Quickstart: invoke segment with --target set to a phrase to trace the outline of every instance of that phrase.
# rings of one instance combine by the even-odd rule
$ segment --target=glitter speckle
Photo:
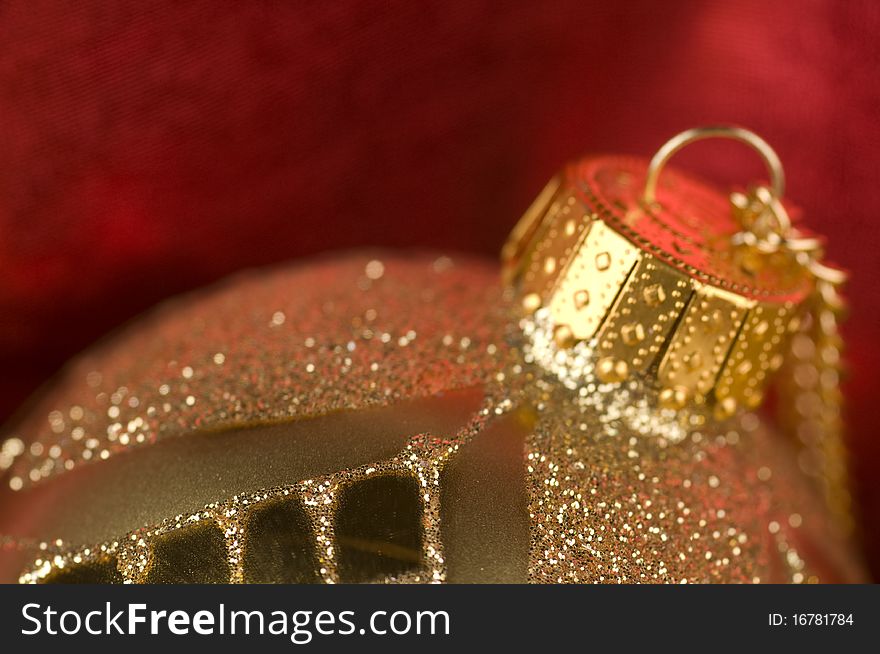
[[[381,261],[377,260],[370,260],[365,267],[365,273],[368,278],[372,280],[378,280],[384,275],[385,267]]]
[[[280,311],[276,311],[272,316],[270,323],[270,327],[276,327],[284,324],[286,317],[284,313]]]

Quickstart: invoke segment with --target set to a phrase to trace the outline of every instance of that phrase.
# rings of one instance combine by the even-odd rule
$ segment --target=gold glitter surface
[[[807,582],[860,580],[863,573],[837,537],[815,491],[798,470],[787,442],[776,437],[755,413],[745,413],[726,423],[689,424],[671,410],[657,408],[636,381],[609,386],[592,374],[592,341],[561,351],[552,336],[555,327],[545,308],[519,322],[497,280],[497,270],[484,262],[435,256],[350,255],[262,274],[250,274],[211,290],[174,300],[72,362],[50,390],[2,434],[0,469],[5,490],[0,492],[0,575],[5,581],[379,581],[379,582],[532,581],[532,582]],[[119,481],[119,470],[136,477],[139,470],[181,498],[164,520],[107,527],[111,518],[92,508],[109,504],[84,499],[88,493],[122,494],[124,502],[163,507],[146,486]],[[210,482],[187,483],[149,462],[147,455],[172,457]],[[314,464],[315,452],[351,445],[345,468]],[[211,467],[219,452],[239,451],[222,438],[253,445],[253,459],[243,450],[228,461],[228,471]],[[279,463],[269,475],[261,446]],[[366,436],[365,420],[382,427],[376,436]],[[194,443],[190,459],[172,445]],[[376,440],[366,449],[358,441],[358,429],[365,437]],[[69,519],[57,519],[59,504]]]

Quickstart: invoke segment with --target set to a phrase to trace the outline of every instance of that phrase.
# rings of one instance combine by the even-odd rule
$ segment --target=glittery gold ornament
[[[815,394],[812,375],[787,373],[790,366],[822,366],[815,348],[837,348],[835,273],[821,264],[819,245],[793,229],[780,202],[781,184],[729,199],[702,183],[669,170],[655,183],[666,158],[694,134],[667,147],[653,163],[623,158],[588,159],[569,168],[542,193],[504,247],[504,284],[491,264],[474,259],[372,252],[250,275],[166,304],[139,322],[71,362],[48,391],[1,438],[0,579],[27,582],[796,582],[861,580],[862,573],[821,493],[839,508],[844,503],[838,413],[789,411],[781,433],[756,411],[773,372]],[[810,441],[798,445],[786,432],[810,434]]]

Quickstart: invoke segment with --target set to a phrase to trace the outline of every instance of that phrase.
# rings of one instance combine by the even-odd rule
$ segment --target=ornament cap
[[[679,409],[695,404],[707,407],[716,418],[726,418],[741,407],[754,408],[760,404],[768,377],[782,364],[782,353],[788,334],[796,329],[798,307],[814,292],[816,279],[811,267],[821,255],[819,241],[793,228],[782,199],[784,176],[778,156],[762,138],[739,127],[710,127],[689,130],[674,137],[650,161],[628,156],[593,156],[573,163],[547,185],[513,231],[502,253],[505,282],[514,288],[527,317],[541,312],[553,325],[556,346],[565,350],[584,340],[592,344],[594,376],[603,383],[618,383],[637,376],[656,389],[659,407]],[[758,186],[746,193],[726,193],[699,178],[664,166],[673,154],[692,141],[715,137],[740,140],[757,150],[769,168],[770,187]]]

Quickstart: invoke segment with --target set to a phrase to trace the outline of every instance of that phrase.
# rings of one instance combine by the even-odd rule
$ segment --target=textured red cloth
[[[289,3],[219,1],[57,2],[31,1],[0,5],[0,418],[6,416],[71,354],[162,298],[204,284],[236,270],[331,249],[365,245],[418,246],[495,253],[523,208],[562,162],[592,150],[649,154],[667,137],[688,126],[733,121],[761,133],[776,147],[787,167],[790,198],[805,209],[806,223],[829,236],[831,257],[851,269],[849,416],[868,550],[875,572],[880,572],[880,440],[875,418],[880,350],[875,327],[880,319],[878,248],[880,64],[880,2],[607,2],[372,2],[353,0]],[[698,145],[679,161],[722,182],[745,181],[760,172],[754,156],[723,144]]]

